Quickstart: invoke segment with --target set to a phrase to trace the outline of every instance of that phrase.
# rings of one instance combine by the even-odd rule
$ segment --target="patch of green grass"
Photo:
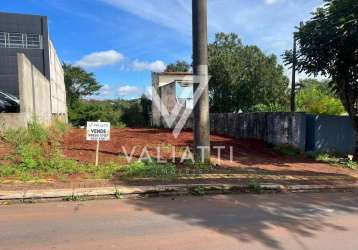
[[[69,196],[63,198],[63,201],[80,201],[84,199],[80,196],[73,194]]]
[[[89,165],[85,166],[83,170],[84,170],[85,173],[95,179],[111,179],[115,173],[122,169],[122,166],[117,165],[113,163],[109,163],[109,164],[100,165],[100,166]]]
[[[27,182],[33,179],[34,179],[34,176],[33,178],[29,172],[22,171],[24,172],[20,172],[19,176],[19,180],[23,182]]]
[[[123,196],[121,192],[117,189],[116,188],[115,193],[114,195],[116,199],[122,199],[122,195]]]
[[[253,180],[250,180],[248,187],[249,187],[249,191],[255,193],[261,193],[262,191],[262,189],[260,183],[255,179],[251,179]]]
[[[191,189],[190,190],[190,194],[194,195],[195,196],[204,196],[206,194],[205,189],[205,188],[201,186],[197,186]]]
[[[60,120],[57,119],[53,121],[52,124],[51,128],[57,133],[61,134],[65,134],[71,127],[70,125],[65,123]]]
[[[274,146],[274,148],[273,149],[279,153],[286,156],[296,156],[301,154],[301,152],[300,150],[289,145],[281,145],[279,146]]]
[[[358,168],[358,166],[357,162],[354,161],[347,158],[339,157],[340,156],[331,155],[327,153],[320,153],[315,156],[315,160],[327,163],[333,165],[341,167],[348,168],[354,170]]]
[[[68,182],[68,175],[59,175],[58,178],[61,182]]]
[[[193,163],[192,161],[187,159],[183,163],[184,166],[192,167],[196,170],[199,170],[201,172],[209,172],[214,169],[213,165],[211,163],[207,163],[197,162]]]
[[[19,170],[13,167],[14,166],[9,166],[5,165],[7,166],[0,166],[0,178],[4,178],[12,176],[17,176],[19,174]]]
[[[133,178],[137,177],[142,178],[172,178],[176,177],[177,173],[176,170],[176,166],[173,164],[159,164],[155,162],[145,162],[137,161],[126,166],[121,169],[121,175],[125,177]]]
[[[0,178],[6,178],[10,177],[16,179],[26,182],[42,176],[53,176],[58,177],[62,181],[70,175],[77,174],[81,174],[98,179],[108,179],[112,177],[115,172],[119,170],[120,167],[113,164],[108,164],[97,167],[92,165],[88,165],[80,164],[73,160],[67,159],[62,153],[60,145],[60,141],[63,135],[67,131],[68,126],[56,120],[51,127],[45,128],[34,121],[28,125],[28,128],[12,129],[2,131],[0,135],[5,142],[11,144],[15,151],[15,155],[7,158],[12,162],[7,166],[0,166]]]

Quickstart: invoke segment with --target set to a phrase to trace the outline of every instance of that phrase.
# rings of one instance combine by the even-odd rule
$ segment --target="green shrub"
[[[49,129],[44,127],[34,121],[30,123],[27,129],[23,128],[17,129],[10,129],[2,132],[1,136],[4,141],[11,144],[15,150],[15,155],[6,158],[13,163],[8,166],[0,166],[0,178],[4,178],[13,177],[22,181],[34,180],[43,176],[56,176],[60,180],[67,181],[68,176],[75,174],[83,174],[98,179],[109,179],[122,168],[115,164],[108,164],[96,167],[96,166],[84,164],[78,164],[75,160],[68,159],[64,156],[61,150],[61,138],[67,130],[69,126],[59,121],[55,121]]]
[[[40,143],[44,143],[48,142],[49,136],[49,129],[46,129],[46,128],[35,121],[34,121],[30,123],[29,122],[27,132],[28,130],[28,134],[31,140],[31,142]]]
[[[22,128],[18,129],[8,129],[4,131],[3,131],[1,136],[5,142],[9,143],[12,146],[16,149],[17,149],[24,145],[31,143],[31,139],[27,130],[28,129]]]
[[[319,153],[315,155],[315,159],[319,161],[334,165],[342,167],[347,168],[354,170],[358,168],[358,164],[354,161],[350,160],[350,159],[333,155],[331,155],[327,153]]]
[[[153,162],[149,162],[145,163],[140,161],[137,161],[128,165],[122,169],[122,175],[126,177],[131,177],[164,178],[172,178],[176,176],[176,169],[175,165],[171,164],[160,164]]]
[[[30,145],[25,145],[21,147],[18,151],[19,157],[20,155],[21,162],[19,165],[20,169],[25,170],[34,170],[42,168],[45,162],[45,158],[44,157],[42,148],[37,145],[33,145],[29,144]]]
[[[2,178],[14,176],[18,175],[19,172],[15,167],[11,166],[0,166],[0,178]]]
[[[62,134],[62,135],[64,134],[69,130],[71,126],[58,119],[55,119],[52,123],[52,127],[51,125],[52,130],[58,133],[58,134]]]
[[[190,194],[194,195],[195,196],[204,196],[206,194],[205,189],[205,188],[201,186],[199,186],[189,189]]]
[[[11,129],[3,131],[2,136],[4,141],[12,145],[16,152],[16,156],[11,157],[14,167],[9,167],[2,170],[2,176],[6,176],[17,175],[20,179],[24,180],[37,173],[50,173],[54,174],[58,173],[69,174],[77,173],[77,163],[64,157],[60,149],[60,140],[62,136],[68,128],[68,126],[58,120],[54,122],[51,127],[47,128],[41,125],[34,120],[33,122],[29,123],[27,128]]]
[[[251,179],[248,185],[249,191],[253,193],[260,193],[262,192],[262,188],[260,184],[256,179],[252,179],[252,181]]]

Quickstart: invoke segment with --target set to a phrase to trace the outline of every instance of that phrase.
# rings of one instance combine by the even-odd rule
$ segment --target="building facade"
[[[50,81],[49,54],[48,23],[47,17],[42,16],[24,15],[20,14],[0,13],[0,89],[13,95],[18,96],[19,94],[17,74],[17,53],[23,53],[40,72]]]
[[[20,104],[19,113],[25,112],[32,113],[36,116],[45,116],[48,123],[48,117],[62,117],[67,121],[66,94],[64,80],[64,74],[61,62],[58,57],[55,49],[49,37],[48,26],[48,18],[44,16],[3,13],[0,12],[0,90],[1,92],[18,98]],[[32,89],[33,94],[31,103],[27,103],[28,98],[24,97],[22,93],[27,93],[28,89]],[[38,104],[45,105],[46,115],[42,114],[38,115],[39,109]],[[6,111],[2,110],[3,113],[11,113]],[[2,113],[2,120],[4,120],[4,116]],[[36,91],[39,89],[43,91]]]
[[[152,126],[159,127],[170,128],[169,124],[166,123],[166,115],[170,116],[174,108],[178,107],[180,111],[176,119],[176,120],[172,126],[177,124],[183,112],[187,110],[191,112],[193,108],[193,77],[192,73],[184,72],[166,72],[160,73],[152,72],[152,94],[156,93],[160,100],[160,103],[152,102]]]

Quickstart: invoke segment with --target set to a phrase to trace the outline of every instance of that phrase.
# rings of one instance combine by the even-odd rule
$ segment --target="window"
[[[24,48],[25,42],[24,44],[23,35],[20,33],[8,33],[8,47],[11,48]]]
[[[182,83],[177,83],[176,86],[176,96],[177,102],[187,109],[193,109],[193,86],[191,85],[186,85]]]
[[[42,49],[42,36],[38,34],[28,33],[30,34],[16,33],[14,32],[10,33],[4,32],[0,32],[0,48],[17,48],[38,49]]]
[[[25,47],[30,48],[40,48],[42,47],[41,42],[41,38],[40,38],[41,36],[37,34],[27,34],[27,46]]]
[[[6,33],[4,32],[0,32],[0,48],[5,48],[6,46]]]

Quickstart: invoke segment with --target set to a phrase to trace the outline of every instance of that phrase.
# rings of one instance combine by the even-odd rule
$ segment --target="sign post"
[[[95,163],[97,167],[99,164],[99,151],[100,141],[109,141],[110,139],[110,123],[108,122],[103,122],[100,121],[96,122],[87,122],[87,130],[86,139],[89,141],[95,141],[97,142],[96,149],[96,154]]]
[[[100,141],[98,140],[97,139],[96,152],[95,166],[98,166],[99,164],[99,149]]]

